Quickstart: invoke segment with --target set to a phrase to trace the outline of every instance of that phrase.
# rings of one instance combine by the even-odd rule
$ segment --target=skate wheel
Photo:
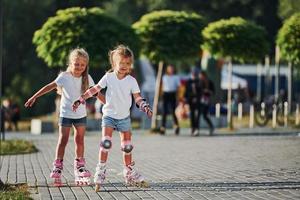
[[[100,184],[96,184],[95,187],[95,192],[99,192],[100,190]]]
[[[60,178],[55,178],[54,181],[54,186],[58,187],[62,186],[62,183]]]

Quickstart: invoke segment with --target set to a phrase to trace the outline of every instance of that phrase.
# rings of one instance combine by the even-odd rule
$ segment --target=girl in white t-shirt
[[[88,54],[84,49],[76,48],[70,52],[68,60],[68,67],[66,71],[59,74],[57,78],[52,82],[43,87],[25,102],[25,107],[32,107],[37,98],[57,88],[59,94],[61,94],[59,122],[59,135],[54,163],[53,162],[54,167],[50,175],[51,178],[54,178],[54,184],[59,186],[61,183],[61,177],[63,166],[63,161],[65,150],[69,137],[70,129],[74,126],[74,131],[75,151],[76,157],[74,161],[74,171],[76,184],[89,184],[89,178],[92,174],[85,168],[84,149],[84,138],[86,127],[86,116],[87,114],[85,105],[80,105],[77,110],[77,112],[72,112],[72,103],[77,99],[78,99],[83,92],[94,85],[94,81],[88,73],[88,66],[89,58]]]
[[[103,107],[102,128],[102,139],[100,144],[99,157],[99,162],[97,165],[94,179],[96,186],[96,191],[99,191],[100,185],[104,182],[106,170],[106,163],[108,155],[108,152],[112,145],[112,141],[111,140],[113,131],[115,130],[119,131],[121,139],[121,149],[123,152],[123,156],[124,168],[123,173],[126,184],[139,186],[143,187],[147,187],[147,184],[142,176],[133,168],[134,164],[131,152],[133,148],[131,140],[131,132],[130,109],[132,102],[132,95],[133,95],[136,105],[150,117],[152,116],[152,112],[149,106],[141,96],[139,87],[136,79],[129,74],[133,64],[134,58],[132,51],[127,46],[120,45],[113,50],[109,52],[109,56],[112,69],[110,72],[106,73],[96,85],[85,92],[73,105],[73,109],[77,110],[79,105],[83,104],[85,100],[97,93],[103,88],[107,88],[105,95],[106,102]]]

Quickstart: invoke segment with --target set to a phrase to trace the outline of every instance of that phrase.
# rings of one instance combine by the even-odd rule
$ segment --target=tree
[[[33,38],[33,42],[36,46],[36,50],[39,57],[45,61],[49,67],[59,67],[61,68],[65,66],[68,53],[72,49],[79,46],[85,48],[88,52],[90,56],[90,61],[89,66],[93,68],[98,67],[105,68],[108,64],[107,54],[109,50],[118,44],[123,43],[121,44],[129,45],[134,51],[138,53],[138,47],[139,41],[137,36],[131,28],[104,13],[104,11],[98,8],[92,8],[88,9],[84,8],[75,7],[63,10],[59,10],[54,17],[50,17],[42,27],[42,28],[36,31]]]
[[[279,16],[283,19],[286,19],[290,17],[294,14],[298,12],[300,12],[300,0],[280,0],[279,3],[279,7],[278,12]]]
[[[278,33],[277,41],[276,41],[280,48],[281,56],[286,59],[286,60],[295,64],[300,64],[300,39],[299,41],[300,35],[300,12],[298,12],[285,21]]]
[[[163,62],[172,63],[176,61],[189,61],[194,60],[198,57],[200,49],[200,45],[202,42],[201,31],[205,24],[202,17],[194,13],[189,13],[176,11],[165,10],[161,11],[155,11],[145,15],[137,22],[133,26],[141,40],[142,46],[141,53],[147,56],[153,63],[159,63],[156,82],[156,87],[153,108],[153,114],[151,127],[152,129],[156,128],[156,123],[157,107],[159,95],[160,82],[163,68]]]
[[[288,97],[289,107],[290,109],[292,98],[292,84],[293,66],[298,67],[296,68],[300,69],[300,38],[300,12],[298,12],[285,21],[278,33],[277,40],[276,42],[280,49],[281,57],[282,57],[289,62],[289,68],[290,74],[288,88]]]
[[[263,27],[257,25],[251,22],[245,20],[239,17],[235,17],[225,20],[219,20],[219,21],[210,23],[203,31],[203,35],[204,41],[203,48],[207,50],[212,54],[218,57],[228,58],[229,64],[229,84],[227,100],[228,115],[227,116],[228,125],[232,128],[231,103],[231,80],[232,68],[231,59],[236,60],[242,62],[248,61],[253,62],[258,62],[268,53],[269,47],[268,43],[266,39],[266,32]]]

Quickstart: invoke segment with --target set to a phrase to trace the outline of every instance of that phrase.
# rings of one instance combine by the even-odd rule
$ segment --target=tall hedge
[[[269,50],[269,45],[266,38],[266,32],[264,28],[246,20],[239,17],[232,17],[234,18],[218,20],[220,21],[210,23],[203,31],[203,35],[204,41],[203,48],[207,50],[214,55],[222,57],[230,57],[235,60],[242,62],[250,61],[251,62],[256,62],[263,58],[267,54]]]
[[[295,64],[300,64],[300,13],[295,14],[285,21],[281,29],[279,30],[277,39],[277,43],[280,48],[281,56],[287,60]]]
[[[59,10],[54,17],[50,17],[42,27],[42,28],[36,31],[33,38],[33,42],[36,46],[36,50],[39,57],[45,61],[49,67],[65,67],[67,56],[70,50],[76,47],[82,47],[86,49],[90,56],[90,67],[107,67],[108,61],[108,50],[121,43],[130,46],[137,55],[139,52],[139,41],[137,36],[132,28],[111,17],[104,13],[104,11],[99,8],[89,8],[91,9],[75,7],[63,10]]]
[[[168,62],[189,60],[195,58],[199,55],[200,45],[202,42],[201,30],[205,27],[205,23],[202,17],[194,13],[189,13],[182,11],[181,12],[177,11],[164,10],[162,11],[155,11],[145,15],[137,22],[132,26],[136,31],[136,33],[140,36],[142,45],[141,53],[145,55],[152,61],[157,63],[160,61]]]

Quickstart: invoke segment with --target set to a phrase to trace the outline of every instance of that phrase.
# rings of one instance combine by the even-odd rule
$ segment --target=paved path
[[[18,183],[27,182],[31,188],[33,199],[159,199],[279,199],[300,199],[300,136],[265,136],[209,137],[205,136],[199,137],[189,137],[188,133],[179,136],[175,136],[169,132],[166,136],[152,135],[139,131],[134,131],[133,141],[135,146],[133,155],[135,159],[137,168],[149,181],[151,187],[146,189],[125,186],[122,176],[122,157],[119,149],[120,141],[117,132],[113,138],[113,145],[108,162],[108,176],[102,191],[98,193],[94,192],[93,186],[77,187],[73,185],[73,170],[74,146],[71,138],[68,144],[64,162],[63,181],[66,186],[58,188],[51,186],[52,181],[49,176],[52,165],[57,138],[57,134],[50,134],[39,136],[33,136],[29,134],[7,134],[7,138],[23,138],[33,140],[39,150],[39,153],[13,156],[2,156],[2,164],[0,174],[3,181],[11,183]],[[99,133],[88,132],[85,139],[87,167],[94,173],[97,157],[99,138]]]

